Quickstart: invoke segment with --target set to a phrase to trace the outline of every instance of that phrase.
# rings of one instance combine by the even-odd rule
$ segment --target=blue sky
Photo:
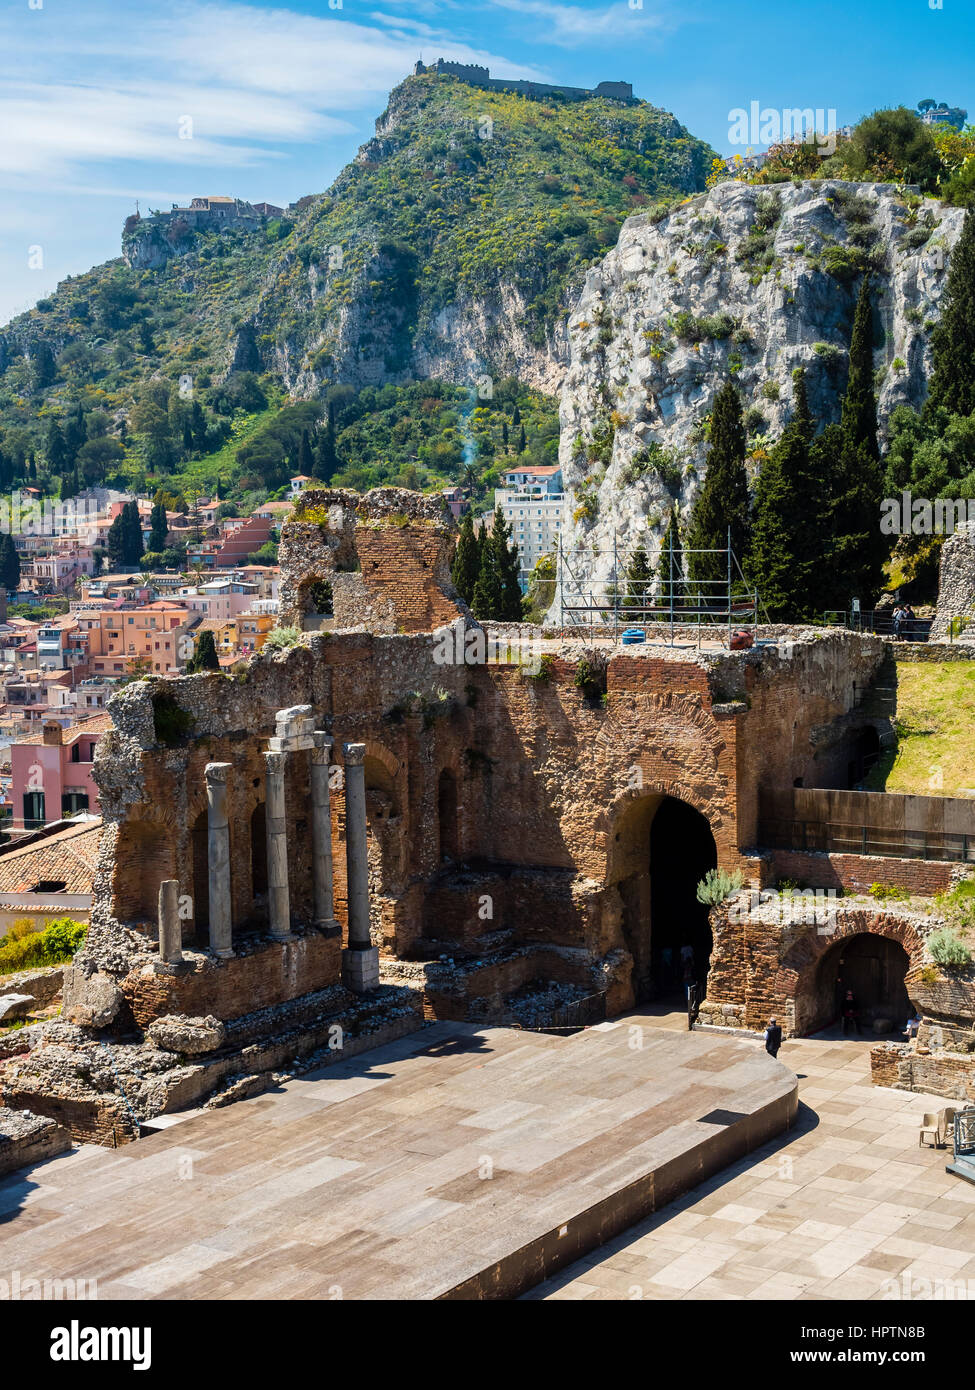
[[[629,79],[638,95],[672,111],[692,132],[729,153],[729,112],[757,100],[763,108],[833,108],[841,125],[873,109],[931,97],[975,110],[975,6],[968,0],[899,0],[821,0],[808,4],[744,0],[478,0],[292,0],[285,4],[243,3],[235,0],[0,0],[0,324],[51,291],[59,280],[118,254],[121,222],[138,200],[143,211],[208,192],[282,203],[324,188],[370,133],[387,95],[421,53],[428,63],[440,56],[488,64],[495,75],[530,76],[588,87],[603,79]]]

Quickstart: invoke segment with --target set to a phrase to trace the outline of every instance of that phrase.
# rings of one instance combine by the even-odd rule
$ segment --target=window
[[[85,791],[78,789],[67,789],[62,796],[62,817],[75,815],[83,811],[87,811],[89,807],[89,797]]]
[[[43,792],[34,791],[29,793],[25,793],[23,797],[23,820],[26,828],[37,828],[45,825],[45,797]]]

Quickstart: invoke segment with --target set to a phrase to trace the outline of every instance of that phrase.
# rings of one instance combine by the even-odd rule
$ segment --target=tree
[[[681,606],[685,596],[685,569],[678,510],[674,505],[666,530],[653,574],[656,581],[657,595],[660,601],[669,607],[672,600],[675,607]]]
[[[915,113],[904,107],[875,111],[857,124],[849,141],[841,145],[837,158],[842,167],[862,180],[895,181],[919,185],[924,192],[934,192],[942,169],[931,128],[923,123]]]
[[[951,255],[949,269],[942,297],[940,318],[931,338],[933,371],[927,404],[928,412],[940,408],[951,414],[968,416],[975,413],[975,208],[969,208],[965,215],[962,231]]]
[[[150,551],[159,552],[164,551],[169,527],[167,518],[166,507],[160,502],[155,502],[150,515],[150,533],[148,547]]]
[[[107,534],[106,543],[109,558],[113,569],[125,563],[125,527],[122,513],[119,513],[113,520]]]
[[[15,547],[13,539],[10,534],[3,532],[0,536],[0,582],[6,590],[15,591],[19,585],[21,573],[20,559]]]
[[[877,410],[874,384],[872,308],[869,277],[865,276],[862,282],[855,311],[849,357],[849,374],[847,388],[842,407],[841,424],[846,442],[856,453],[862,446],[871,458],[878,460],[880,455],[877,437]]]
[[[331,480],[338,466],[335,438],[334,404],[330,401],[327,406],[325,426],[318,433],[315,468],[311,471],[316,477],[327,483]]]
[[[510,532],[499,506],[495,512],[493,529],[490,535],[486,535],[481,527],[483,537],[480,568],[474,590],[472,607],[475,616],[482,620],[514,621],[521,617],[521,590],[518,580],[520,560],[516,546],[509,543]]]
[[[55,359],[49,345],[41,339],[35,346],[32,354],[33,382],[35,391],[42,391],[55,380],[57,372]]]
[[[308,430],[302,430],[298,453],[298,473],[310,477],[314,475],[315,465],[310,442]]]
[[[45,448],[48,470],[52,474],[60,475],[64,470],[67,459],[67,452],[64,438],[58,420],[52,417],[49,423]]]
[[[454,585],[461,598],[470,606],[473,599],[480,567],[480,557],[471,514],[468,512],[462,520],[460,532],[451,568],[451,574]]]
[[[763,464],[756,489],[752,535],[746,570],[773,622],[798,617],[817,610],[817,576],[821,576],[826,561],[821,544],[828,506],[821,480],[812,464],[810,448],[811,420],[806,402],[804,375],[801,368],[794,375],[795,409],[793,418]]]
[[[188,673],[210,670],[219,670],[219,660],[213,632],[207,629],[200,634],[196,650],[193,656],[187,664],[186,669]]]
[[[747,475],[745,467],[746,434],[742,418],[741,401],[733,382],[729,380],[718,393],[714,402],[711,425],[711,442],[705,480],[694,507],[687,539],[689,551],[726,551],[730,527],[732,550],[739,559],[747,552],[749,532],[749,500]],[[727,559],[723,554],[688,555],[690,577],[697,583],[705,584],[704,597],[717,592],[717,585],[727,583]]]
[[[525,452],[527,443],[525,430],[523,424],[519,431],[519,436],[517,450],[519,455]]]
[[[651,588],[653,577],[653,572],[649,564],[645,548],[641,544],[634,552],[626,569],[626,593],[622,603],[625,608],[645,608],[651,601]]]

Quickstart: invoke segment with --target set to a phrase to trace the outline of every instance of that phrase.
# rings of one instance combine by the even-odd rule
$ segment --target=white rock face
[[[731,375],[741,389],[745,411],[761,412],[748,421],[750,451],[776,441],[792,412],[792,370],[804,366],[811,410],[824,423],[836,419],[846,381],[849,340],[859,276],[842,281],[826,271],[826,263],[845,254],[871,255],[874,298],[884,337],[875,354],[881,428],[896,405],[922,403],[930,364],[929,340],[949,260],[965,214],[929,198],[913,213],[898,186],[824,181],[763,187],[730,182],[689,200],[656,225],[644,214],[626,220],[616,247],[589,275],[568,325],[572,356],[562,391],[560,457],[567,490],[562,546],[571,557],[572,586],[602,594],[613,577],[614,539],[620,570],[639,543],[655,562],[674,500],[686,519],[705,474],[707,448],[702,428],[716,392]],[[771,217],[767,243],[772,266],[766,272],[759,257],[738,258],[757,219]],[[665,450],[663,473],[652,466],[655,444]],[[602,460],[593,460],[589,445],[602,439]],[[681,313],[713,322],[685,326]],[[557,600],[548,617],[558,621]]]

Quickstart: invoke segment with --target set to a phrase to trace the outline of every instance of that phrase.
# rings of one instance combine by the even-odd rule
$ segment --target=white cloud
[[[580,47],[604,40],[619,44],[646,37],[649,31],[662,31],[673,27],[674,20],[658,12],[643,8],[643,0],[635,9],[625,0],[598,8],[559,3],[555,0],[489,0],[493,6],[537,19],[540,33],[546,42],[566,47]]]
[[[165,5],[157,0],[139,8],[104,10],[90,4],[54,18],[48,9],[0,16],[0,185],[54,190],[88,164],[130,160],[159,165],[245,165],[274,158],[286,147],[352,132],[347,115],[370,108],[413,68],[419,40],[459,61],[483,63],[511,75],[537,75],[467,45],[413,18],[375,13],[374,27],[340,18],[321,18],[239,4]]]

